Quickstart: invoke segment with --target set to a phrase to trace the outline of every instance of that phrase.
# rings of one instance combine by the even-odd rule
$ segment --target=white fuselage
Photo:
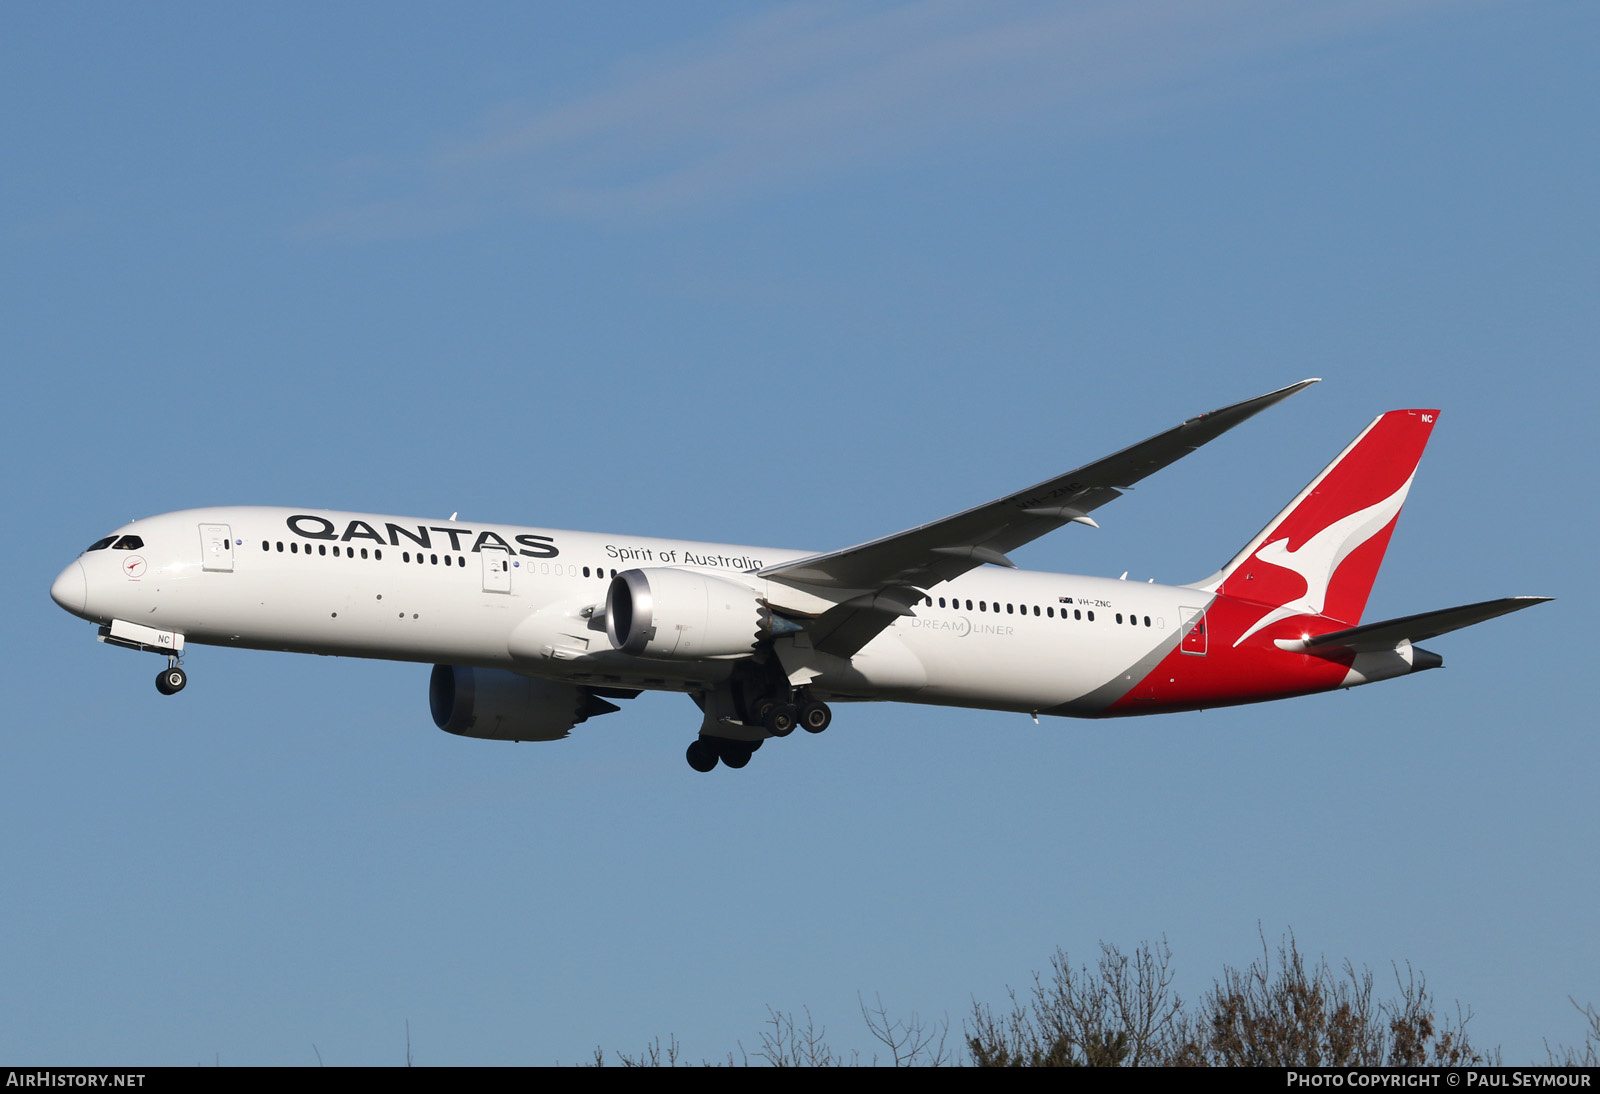
[[[74,613],[105,625],[117,620],[179,632],[194,643],[507,669],[546,679],[625,688],[695,690],[726,677],[734,659],[663,660],[638,657],[613,648],[604,626],[606,591],[618,571],[673,566],[715,574],[769,596],[769,583],[754,571],[809,554],[803,551],[328,511],[237,507],[182,511],[135,522],[118,531],[142,539],[139,549],[97,549],[80,556],[82,593],[70,566],[52,593]],[[1177,644],[1185,611],[1203,610],[1211,595],[1191,589],[985,566],[929,590],[929,596],[836,669],[814,681],[819,692],[835,698],[884,699],[1032,712],[1095,713],[1103,701],[1076,708],[1086,696],[1104,695]]]

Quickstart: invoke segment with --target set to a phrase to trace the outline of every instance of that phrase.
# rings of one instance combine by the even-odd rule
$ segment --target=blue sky
[[[1595,591],[1592,419],[1600,328],[1599,12],[1582,3],[947,3],[513,5],[9,6],[0,11],[0,350],[7,365],[5,615],[28,640],[9,657],[0,848],[0,1059],[30,1063],[309,1064],[399,1063],[408,1020],[418,1063],[550,1063],[675,1033],[694,1059],[754,1043],[768,1008],[809,1008],[836,1044],[866,1046],[856,994],[954,1021],[1067,951],[1167,937],[1186,998],[1291,928],[1304,950],[1378,969],[1409,961],[1514,1061],[1582,1032],[1567,997],[1600,1002],[1595,721],[1584,657]],[[1515,593],[1560,600],[1435,642],[1446,671],[1292,703],[1110,724],[895,706],[842,708],[824,736],[773,743],[745,771],[696,776],[682,760],[699,715],[684,697],[645,696],[557,744],[516,746],[451,738],[430,724],[425,667],[195,648],[181,697],[154,692],[156,659],[106,647],[47,599],[49,581],[84,545],[130,518],[209,503],[320,506],[805,548],[840,547],[946,514],[1095,458],[1192,415],[1312,375],[1326,378],[1096,514],[1017,553],[1031,567],[1182,583],[1211,573],[1379,411],[1415,405],[1443,410],[1368,610],[1373,619]]]

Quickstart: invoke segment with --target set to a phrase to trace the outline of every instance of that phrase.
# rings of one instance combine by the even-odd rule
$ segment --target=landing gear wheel
[[[686,759],[688,763],[695,771],[703,773],[712,771],[718,763],[718,750],[713,744],[702,737],[690,743],[686,752]]]
[[[789,703],[779,703],[773,705],[764,718],[763,725],[768,733],[776,737],[783,737],[791,734],[796,726],[798,714],[796,707]]]
[[[827,704],[819,701],[812,701],[805,704],[800,708],[799,717],[800,724],[810,733],[820,733],[827,729],[831,723],[831,710]]]
[[[163,670],[156,678],[156,686],[159,692],[164,695],[171,695],[183,690],[187,682],[186,674],[181,668],[174,666]]]
[[[722,763],[729,768],[740,769],[746,766],[751,760],[754,750],[749,743],[737,741],[724,741],[720,743],[719,754]]]

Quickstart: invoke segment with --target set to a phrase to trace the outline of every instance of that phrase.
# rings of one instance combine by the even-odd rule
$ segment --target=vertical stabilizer
[[[1390,411],[1376,419],[1279,514],[1217,574],[1193,587],[1268,608],[1236,638],[1235,646],[1276,621],[1300,615],[1326,616],[1352,625],[1359,622],[1394,527],[1439,412],[1413,409]]]

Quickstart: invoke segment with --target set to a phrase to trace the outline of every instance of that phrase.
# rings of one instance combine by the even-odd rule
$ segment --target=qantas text
[[[479,552],[486,546],[502,549],[532,558],[553,558],[559,556],[559,550],[548,536],[517,534],[514,538],[519,547],[514,547],[496,532],[486,530],[475,533],[470,529],[458,526],[415,526],[415,530],[393,523],[385,523],[384,527],[387,537],[366,521],[355,519],[349,520],[341,536],[332,521],[320,516],[309,514],[296,514],[287,518],[286,523],[291,532],[305,539],[349,542],[353,540],[369,540],[381,545],[400,547],[402,538],[410,545],[425,549],[435,546],[430,532],[449,538],[449,550]],[[463,542],[469,540],[471,546],[463,546]],[[444,549],[441,541],[437,549]]]

